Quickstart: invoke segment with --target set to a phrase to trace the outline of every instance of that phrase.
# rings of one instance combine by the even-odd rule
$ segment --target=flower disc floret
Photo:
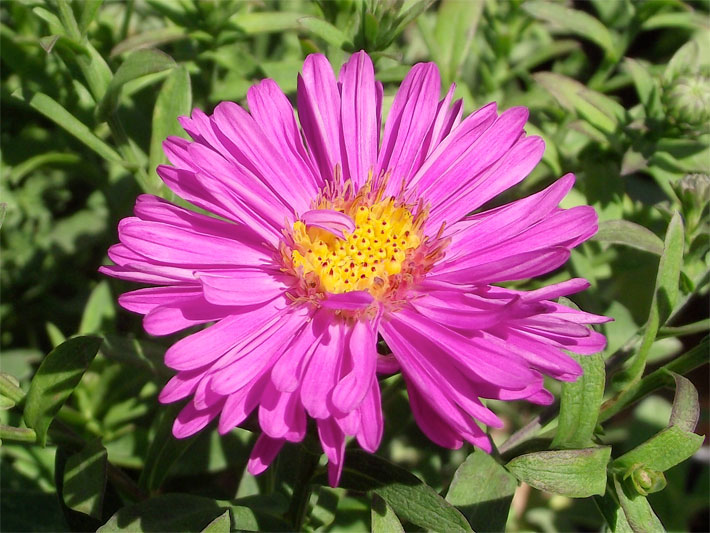
[[[354,291],[368,291],[375,297],[383,295],[391,285],[390,278],[398,275],[406,268],[407,258],[411,258],[421,243],[421,238],[414,224],[415,220],[411,212],[404,206],[396,206],[394,200],[390,199],[368,206],[359,204],[351,214],[356,230],[343,233],[343,238],[316,226],[307,227],[301,220],[295,223],[293,229],[294,248],[291,256],[294,269],[300,272],[304,277],[315,276],[324,290],[336,294]]]

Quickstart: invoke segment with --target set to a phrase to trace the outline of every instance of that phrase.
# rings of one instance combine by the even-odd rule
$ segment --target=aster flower
[[[539,193],[501,207],[468,215],[523,179],[542,158],[544,141],[524,133],[528,110],[516,107],[499,114],[493,102],[462,120],[462,101],[453,102],[453,86],[441,101],[439,72],[433,63],[415,64],[399,88],[381,134],[382,85],[375,80],[372,62],[365,52],[354,53],[336,77],[325,56],[309,55],[297,82],[298,123],[291,104],[273,80],[266,79],[251,88],[247,96],[249,112],[233,102],[221,102],[210,116],[197,109],[179,121],[194,141],[171,137],[163,145],[172,166],[158,166],[158,173],[175,194],[212,215],[199,214],[150,195],[139,196],[134,215],[119,222],[119,243],[108,251],[115,266],[101,267],[106,275],[152,285],[120,296],[122,307],[144,315],[144,328],[152,335],[167,335],[196,325],[211,324],[173,344],[165,353],[165,363],[178,372],[159,394],[161,403],[190,399],[175,421],[172,433],[179,438],[193,435],[217,417],[219,433],[229,432],[257,409],[261,431],[247,467],[253,475],[264,471],[286,441],[300,442],[306,434],[308,416],[314,420],[329,466],[330,483],[338,484],[347,436],[354,436],[362,448],[373,453],[380,443],[384,425],[377,374],[403,373],[413,413],[421,430],[439,445],[456,449],[465,441],[490,452],[490,441],[476,422],[499,428],[503,422],[480,401],[487,398],[549,404],[553,398],[543,385],[543,374],[573,382],[583,370],[564,350],[586,355],[603,349],[605,338],[584,325],[607,320],[554,302],[556,298],[586,289],[587,281],[575,279],[527,292],[502,288],[494,284],[546,274],[565,263],[572,248],[596,233],[597,217],[592,207],[558,208],[558,204],[574,184],[569,174]],[[385,340],[392,354],[378,355],[378,336]]]

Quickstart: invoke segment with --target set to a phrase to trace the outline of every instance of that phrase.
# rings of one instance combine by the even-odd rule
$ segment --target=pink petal
[[[302,381],[301,390],[301,400],[309,415],[314,418],[321,419],[329,417],[331,413],[327,400],[330,393],[335,385],[336,375],[339,370],[344,351],[345,335],[342,325],[335,320],[328,328],[329,338],[325,338],[317,345],[313,354],[310,359]]]
[[[336,385],[332,392],[331,400],[336,409],[343,413],[348,413],[360,405],[375,379],[376,365],[378,355],[376,350],[377,338],[377,323],[363,320],[358,320],[353,326],[348,345],[348,355],[350,360],[351,370]]]
[[[323,308],[336,310],[357,310],[364,309],[371,305],[374,301],[374,299],[368,291],[351,291],[351,292],[332,294],[328,294],[326,299],[321,301],[321,305]]]
[[[288,280],[283,274],[271,272],[263,269],[243,268],[244,269],[223,270],[198,273],[197,277],[202,284],[205,299],[212,304],[223,306],[246,306],[268,302],[284,294],[289,287],[283,283]]]
[[[331,233],[341,239],[345,239],[344,232],[352,233],[357,228],[351,217],[344,213],[328,209],[318,209],[305,212],[300,218],[307,227],[317,227],[325,230]]]
[[[344,177],[351,178],[356,191],[367,179],[368,175],[374,168],[377,159],[378,139],[380,125],[377,115],[377,108],[374,71],[371,59],[363,50],[352,55],[347,63],[343,65],[339,77],[341,88],[341,121],[343,165]]]
[[[280,439],[273,439],[262,433],[258,438],[250,456],[247,467],[248,472],[253,475],[258,475],[265,471],[274,459],[283,446],[286,440]]]
[[[398,190],[403,180],[410,180],[424,160],[428,148],[425,144],[425,139],[436,113],[440,90],[440,79],[438,69],[434,63],[420,63],[413,66],[403,81],[396,95],[385,124],[384,136],[378,159],[375,176],[382,172],[390,172],[390,180],[386,194],[391,194]]]
[[[345,440],[343,432],[331,418],[317,420],[318,431],[322,447],[328,459],[329,465],[329,484],[333,487],[337,486],[339,481],[342,470],[345,447]]]
[[[293,108],[287,97],[274,81],[270,79],[265,79],[251,87],[247,93],[247,100],[251,114],[256,122],[267,137],[280,149],[283,156],[293,169],[293,174],[303,180],[307,191],[314,196],[318,193],[324,183],[319,173],[310,158],[304,146],[300,130],[296,121]]]
[[[304,63],[303,72],[298,78],[297,105],[300,121],[307,144],[320,171],[323,180],[328,181],[332,179],[336,165],[342,165],[340,143],[340,96],[332,68],[326,57],[320,54],[312,54],[307,57]]]

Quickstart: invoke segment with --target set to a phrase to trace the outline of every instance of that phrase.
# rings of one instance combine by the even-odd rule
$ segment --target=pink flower
[[[145,315],[144,328],[152,335],[167,335],[195,325],[212,324],[170,346],[164,362],[177,371],[159,397],[165,403],[191,398],[173,424],[176,438],[191,436],[217,417],[220,434],[229,432],[257,408],[261,431],[247,468],[255,475],[266,469],[285,441],[302,441],[309,416],[314,419],[329,463],[330,483],[337,485],[342,467],[346,436],[354,436],[364,449],[373,453],[381,442],[383,423],[377,374],[403,373],[415,419],[425,434],[442,447],[459,448],[465,440],[489,452],[491,443],[476,421],[498,428],[503,423],[479,398],[550,403],[553,396],[543,388],[543,374],[573,382],[583,370],[564,350],[588,355],[604,348],[605,338],[584,325],[607,319],[566,307],[552,300],[587,288],[586,280],[574,279],[529,292],[505,289],[493,284],[545,274],[565,264],[572,248],[596,233],[597,217],[591,206],[562,210],[557,205],[574,184],[569,174],[539,193],[501,207],[468,215],[523,179],[542,158],[544,141],[524,133],[528,110],[516,107],[499,114],[492,103],[462,120],[462,101],[452,102],[453,86],[441,101],[439,72],[433,63],[414,65],[400,87],[381,133],[382,85],[375,80],[371,59],[361,51],[351,56],[336,78],[325,56],[309,55],[298,80],[298,123],[288,99],[269,78],[250,88],[247,97],[250,112],[231,102],[220,103],[210,117],[198,109],[179,120],[194,141],[168,137],[163,146],[173,166],[159,166],[159,174],[174,193],[215,216],[195,213],[148,194],[138,197],[134,215],[119,223],[119,243],[108,252],[115,265],[100,268],[107,275],[154,286],[122,294],[118,302],[128,310]],[[378,334],[387,342],[392,355],[377,354]]]

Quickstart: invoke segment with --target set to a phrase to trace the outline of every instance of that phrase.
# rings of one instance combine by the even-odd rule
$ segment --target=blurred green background
[[[168,134],[184,135],[174,118],[197,107],[208,112],[223,99],[243,103],[249,85],[265,77],[274,78],[290,98],[295,95],[296,77],[307,53],[324,52],[337,70],[349,53],[364,48],[374,59],[378,78],[385,84],[384,115],[410,66],[419,61],[436,61],[445,87],[454,82],[466,114],[495,99],[501,109],[524,104],[532,112],[527,132],[544,137],[548,147],[543,161],[523,184],[497,200],[499,204],[538,190],[566,172],[575,172],[578,183],[563,205],[593,204],[603,224],[599,237],[575,250],[567,267],[524,288],[582,275],[593,287],[574,299],[585,310],[616,318],[602,329],[610,341],[604,356],[609,374],[630,361],[649,315],[663,242],[673,211],[682,214],[685,251],[679,271],[680,293],[647,357],[650,370],[697,346],[707,329],[710,178],[710,3],[675,0],[505,1],[332,1],[128,0],[122,1],[4,0],[0,5],[0,80],[2,181],[1,366],[25,390],[44,355],[73,335],[98,335],[105,339],[98,355],[56,418],[81,446],[93,442],[107,454],[110,484],[100,488],[101,502],[77,507],[58,495],[74,450],[2,441],[2,531],[94,530],[129,501],[133,484],[150,494],[177,492],[242,502],[260,529],[279,529],[295,485],[291,477],[298,450],[287,449],[273,469],[257,480],[243,472],[254,434],[240,429],[221,439],[214,430],[180,443],[161,438],[177,410],[157,405],[156,394],[171,374],[160,362],[163,351],[175,338],[150,339],[141,329],[140,319],[118,308],[114,299],[132,285],[98,275],[121,218],[130,215],[135,197],[143,191],[171,197],[153,170],[164,161],[159,145]],[[415,426],[399,379],[383,382],[387,434],[378,454],[414,473],[437,491],[446,491],[454,472],[472,450],[448,451],[431,444]],[[667,530],[708,531],[708,447],[667,474],[668,488],[648,498]],[[518,489],[506,524],[509,531],[598,531],[606,526],[593,501],[528,490]],[[598,439],[621,454],[668,425],[673,392],[668,390],[648,397],[598,430]],[[370,497],[340,489],[318,487],[310,498],[305,530],[362,531],[370,528]],[[509,424],[492,436],[498,446],[540,412],[538,406],[498,403],[494,407]],[[708,365],[690,375],[702,399],[699,433],[708,435]],[[0,411],[0,423],[22,427],[19,409]],[[609,381],[605,397],[612,397],[625,384]]]

